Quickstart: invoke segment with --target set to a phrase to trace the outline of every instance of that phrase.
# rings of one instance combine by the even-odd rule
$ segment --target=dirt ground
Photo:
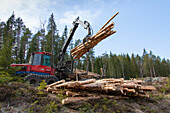
[[[169,86],[170,86],[169,78],[168,81],[156,82],[152,83],[148,83],[146,84],[151,84],[155,86],[157,90],[155,91],[150,92],[150,97],[149,98],[143,97],[123,97],[119,95],[111,95],[112,98],[109,98],[107,95],[103,94],[97,94],[98,95],[100,96],[100,99],[85,101],[81,101],[79,102],[66,105],[62,105],[61,102],[62,98],[63,99],[67,97],[64,95],[58,95],[47,93],[40,91],[36,88],[25,83],[16,83],[0,84],[0,112],[5,113],[31,113],[35,112],[40,113],[40,112],[47,113],[59,112],[66,113],[79,113],[86,112],[90,113],[94,112],[103,113],[170,113],[170,90]],[[95,92],[91,92],[92,94],[96,94],[96,93]]]

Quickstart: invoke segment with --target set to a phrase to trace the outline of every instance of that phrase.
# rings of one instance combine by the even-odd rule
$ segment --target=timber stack
[[[108,79],[104,79],[98,80],[94,79],[90,79],[83,81],[71,81],[67,82],[64,80],[62,80],[46,86],[46,92],[50,92],[54,94],[62,94],[67,96],[70,97],[64,100],[63,99],[63,104],[66,104],[71,101],[68,99],[72,99],[75,100],[71,97],[76,97],[77,100],[79,98],[80,100],[85,99],[95,99],[100,98],[95,96],[86,98],[88,93],[87,93],[88,91],[90,95],[91,92],[94,92],[100,94],[115,95],[119,95],[123,97],[135,96],[144,97],[148,97],[150,96],[146,93],[149,91],[156,90],[154,86],[147,86],[143,85],[143,81],[134,79],[132,80],[125,80],[122,78],[118,79],[110,78]],[[86,91],[86,96],[84,97],[83,91]]]
[[[89,36],[87,41],[82,43],[71,50],[70,50],[71,52],[71,54],[75,60],[77,57],[78,59],[82,56],[92,48],[98,44],[100,42],[113,34],[117,32],[111,29],[115,28],[114,27],[114,22],[110,23],[110,21],[120,12],[118,12],[113,16],[111,17],[99,31],[94,35],[90,37]]]

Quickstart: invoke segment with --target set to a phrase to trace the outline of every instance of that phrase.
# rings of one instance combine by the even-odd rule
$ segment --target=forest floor
[[[30,113],[37,112],[50,113],[54,112],[71,113],[69,112],[76,113],[80,113],[85,112],[92,113],[90,112],[107,113],[170,113],[170,77],[169,79],[162,81],[158,82],[147,82],[147,84],[153,85],[157,88],[156,89],[155,91],[149,92],[150,97],[149,98],[143,97],[130,97],[126,98],[119,95],[112,95],[112,98],[108,98],[108,96],[104,94],[96,94],[101,96],[100,97],[100,98],[96,100],[85,101],[81,101],[77,103],[74,103],[66,105],[62,105],[61,102],[62,98],[63,99],[67,97],[63,95],[56,95],[49,93],[43,93],[36,87],[34,87],[26,83],[20,83],[12,82],[5,84],[0,84],[0,112],[5,113]]]

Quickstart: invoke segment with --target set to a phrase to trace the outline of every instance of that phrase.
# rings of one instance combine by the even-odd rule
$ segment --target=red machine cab
[[[15,73],[17,74],[23,74],[21,75],[32,73],[32,74],[43,75],[54,75],[54,73],[55,69],[52,67],[51,62],[51,55],[53,54],[46,52],[36,52],[32,53],[32,54],[30,58],[30,60],[28,64],[13,64],[10,66],[22,66],[24,67],[20,70]]]

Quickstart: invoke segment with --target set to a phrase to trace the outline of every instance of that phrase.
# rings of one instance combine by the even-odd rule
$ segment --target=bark
[[[115,17],[115,15],[119,14],[118,13],[114,15],[113,18],[108,21],[96,34],[91,37],[90,37],[88,41],[81,44],[77,46],[71,50],[70,49],[71,53],[71,55],[75,58],[73,59],[79,58],[85,54],[87,52],[101,41],[111,35],[117,32],[115,31],[110,30],[114,28],[114,24],[113,22],[107,26],[106,26],[108,23],[109,22]]]
[[[78,96],[88,95],[88,91],[94,92],[115,94],[120,95],[129,95],[130,93],[130,96],[139,96],[143,97],[143,96],[147,97],[149,96],[145,93],[148,91],[156,90],[154,86],[143,86],[142,83],[144,81],[140,80],[133,79],[129,80],[125,80],[122,78],[118,79],[111,78],[107,79],[102,79],[100,80],[90,79],[83,81],[72,81],[68,82],[62,81],[64,82],[59,81],[50,85],[49,84],[46,91],[49,92],[51,92],[55,94],[62,94],[73,97]],[[70,101],[68,102],[66,99],[66,103],[69,103],[73,101],[68,100]],[[64,88],[66,89],[61,90],[59,89]],[[85,90],[85,94],[84,92]],[[80,99],[81,101],[81,98]],[[65,104],[65,101],[64,102]]]
[[[66,96],[73,97],[80,95],[80,93],[78,93],[70,91],[66,91]]]
[[[150,91],[155,90],[157,89],[153,86],[141,86],[141,88],[139,89],[146,91]]]
[[[61,80],[61,81],[56,82],[46,86],[46,88],[55,86],[56,85],[60,84],[65,82],[65,80]]]
[[[77,103],[81,101],[86,101],[98,99],[101,97],[69,97],[67,98],[62,100],[62,104],[65,104],[63,105],[73,103]]]

